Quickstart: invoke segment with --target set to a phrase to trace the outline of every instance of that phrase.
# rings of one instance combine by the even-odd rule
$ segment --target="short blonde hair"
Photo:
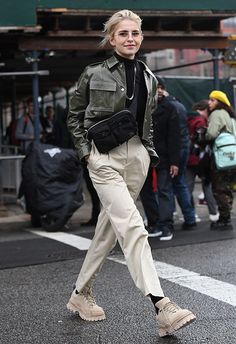
[[[132,20],[136,22],[141,30],[142,20],[138,15],[131,11],[126,9],[114,13],[109,19],[108,19],[104,25],[104,31],[103,29],[104,37],[102,41],[101,40],[100,46],[104,47],[109,40],[109,36],[110,37],[114,34],[116,26],[123,20],[126,19]]]

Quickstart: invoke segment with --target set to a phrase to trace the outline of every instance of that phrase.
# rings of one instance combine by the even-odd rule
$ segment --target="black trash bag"
[[[32,224],[40,224],[48,231],[56,231],[62,228],[73,214],[83,203],[82,183],[83,179],[83,170],[78,158],[74,150],[61,148],[51,145],[33,142],[22,164],[22,178],[21,193],[25,196],[27,213],[31,214]]]

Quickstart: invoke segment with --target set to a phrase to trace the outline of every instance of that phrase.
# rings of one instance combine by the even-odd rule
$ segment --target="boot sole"
[[[71,312],[75,314],[76,313],[78,313],[81,318],[86,321],[101,321],[106,319],[106,318],[105,314],[94,316],[87,316],[82,312],[75,306],[70,302],[67,305],[67,309]]]
[[[189,325],[196,320],[196,318],[194,314],[192,313],[179,320],[175,322],[171,325],[169,325],[165,327],[161,327],[159,330],[159,336],[162,337],[170,335],[174,332],[184,327]]]

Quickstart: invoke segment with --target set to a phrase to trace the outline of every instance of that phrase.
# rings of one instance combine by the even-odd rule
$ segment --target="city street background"
[[[94,291],[98,304],[104,308],[108,319],[102,322],[86,322],[67,311],[66,305],[86,253],[86,246],[92,238],[95,227],[80,227],[79,222],[88,221],[91,207],[88,195],[85,191],[85,203],[73,216],[64,235],[72,235],[72,244],[59,242],[59,237],[41,230],[31,228],[28,215],[23,213],[18,205],[8,207],[8,217],[0,217],[0,277],[1,293],[0,300],[1,344],[42,344],[47,343],[54,344],[144,344],[164,343],[171,344],[236,343],[236,285],[235,252],[236,246],[235,231],[210,231],[207,206],[195,206],[201,220],[193,231],[181,231],[181,215],[179,210],[175,222],[176,231],[173,240],[161,243],[157,238],[150,239],[155,265],[161,278],[161,282],[166,295],[182,306],[191,309],[197,316],[197,321],[191,325],[166,338],[159,338],[154,309],[149,300],[137,290],[131,278],[118,245],[110,254],[94,285]],[[196,204],[201,185],[197,183],[195,193]],[[235,227],[235,207],[233,213],[233,223]],[[141,205],[138,200],[137,204],[142,213]],[[80,249],[71,246],[74,242]]]

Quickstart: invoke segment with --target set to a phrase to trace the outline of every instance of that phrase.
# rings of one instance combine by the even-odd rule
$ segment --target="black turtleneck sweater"
[[[138,124],[138,128],[139,136],[142,137],[142,133],[144,116],[146,104],[147,96],[147,91],[143,72],[144,66],[140,62],[135,59],[132,60],[122,57],[116,53],[113,53],[119,61],[124,63],[125,67],[126,79],[127,97],[131,97],[134,91],[134,97],[132,100],[126,99],[126,107],[130,109],[130,110],[136,118]],[[135,74],[134,71],[136,65],[136,73],[135,84],[134,82],[134,78]],[[134,89],[134,83],[135,85],[135,92]]]

